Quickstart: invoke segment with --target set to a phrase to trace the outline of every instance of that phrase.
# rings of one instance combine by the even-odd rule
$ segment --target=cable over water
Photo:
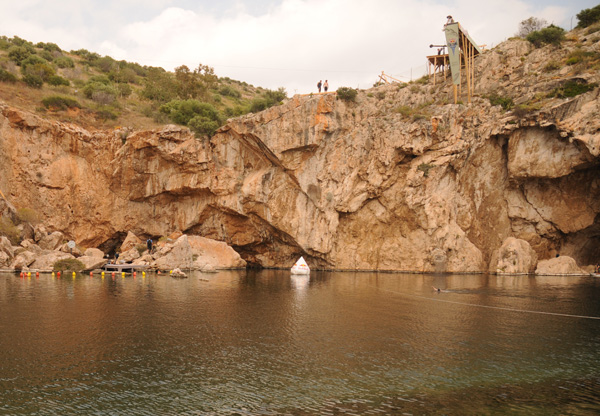
[[[380,290],[404,296],[422,299],[432,301],[458,305],[490,309],[514,312],[535,314],[575,318],[595,320],[600,320],[600,317],[596,316],[577,315],[553,312],[537,311],[528,310],[498,306],[484,305],[465,302],[454,301],[445,299],[440,299],[407,293],[386,289],[382,289],[373,285],[369,285]]]

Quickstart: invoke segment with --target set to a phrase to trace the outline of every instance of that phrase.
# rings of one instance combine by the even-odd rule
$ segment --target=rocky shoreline
[[[111,257],[98,248],[83,249],[76,244],[65,242],[65,236],[59,231],[48,232],[43,225],[32,226],[24,223],[20,228],[25,237],[19,245],[14,246],[6,236],[0,236],[0,272],[30,272],[49,273],[62,269],[56,265],[65,260],[75,260],[81,263],[78,271],[87,272],[101,269],[108,263],[142,266],[145,270],[164,271],[171,271],[175,277],[185,277],[182,269],[209,272],[225,269],[246,269],[246,263],[235,250],[225,243],[199,236],[176,233],[153,243],[151,253],[144,242],[130,231],[117,251],[120,255]],[[573,258],[564,255],[538,262],[536,253],[526,241],[511,237],[493,254],[488,273],[499,275],[547,275],[576,276],[589,275],[593,270],[593,266],[579,267]],[[432,271],[398,270],[399,273],[430,273]],[[359,270],[366,272],[374,270]]]
[[[0,270],[19,272],[17,271],[51,272],[60,269],[60,262],[72,260],[82,263],[76,268],[84,272],[100,269],[107,263],[129,264],[143,266],[150,270],[162,271],[179,269],[196,270],[211,272],[222,269],[237,269],[246,267],[246,262],[230,247],[225,243],[198,236],[189,236],[179,232],[155,242],[151,254],[145,244],[134,234],[130,232],[118,251],[118,259],[96,248],[83,249],[76,244],[65,242],[65,236],[60,231],[48,232],[42,224],[32,228],[28,223],[24,228],[28,235],[17,245],[13,245],[7,237],[0,236]]]

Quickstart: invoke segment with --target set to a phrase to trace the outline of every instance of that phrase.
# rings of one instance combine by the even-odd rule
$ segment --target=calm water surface
[[[187,279],[173,279],[166,275],[106,278],[84,276],[56,278],[47,275],[22,279],[13,274],[0,274],[0,415],[180,415],[238,415],[493,414],[588,415],[600,414],[600,318],[600,296],[600,279],[591,277],[501,277],[481,275],[428,275],[315,272],[309,277],[292,277],[285,271],[239,271],[214,274],[193,274]],[[439,293],[432,290],[432,284],[445,290]]]

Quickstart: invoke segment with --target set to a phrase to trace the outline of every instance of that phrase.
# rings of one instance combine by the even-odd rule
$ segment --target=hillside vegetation
[[[126,127],[134,129],[155,127],[167,123],[175,123],[187,126],[198,135],[211,134],[230,117],[263,110],[282,101],[286,96],[284,88],[274,91],[216,75],[213,68],[200,64],[195,68],[191,69],[184,65],[177,67],[173,73],[158,67],[143,66],[134,62],[120,61],[84,49],[65,51],[54,43],[33,43],[15,36],[11,38],[0,36],[0,99],[12,105],[61,121],[75,122],[85,127],[103,128]]]

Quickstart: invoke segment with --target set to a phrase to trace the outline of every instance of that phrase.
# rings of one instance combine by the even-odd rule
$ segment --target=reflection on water
[[[209,275],[195,274],[181,281],[164,275],[106,278],[82,276],[57,279],[47,275],[22,279],[12,274],[0,274],[0,414],[336,414],[592,414],[600,412],[600,318],[600,287],[600,278],[463,275],[433,275],[313,272],[308,276],[290,276],[287,271],[226,271]]]

